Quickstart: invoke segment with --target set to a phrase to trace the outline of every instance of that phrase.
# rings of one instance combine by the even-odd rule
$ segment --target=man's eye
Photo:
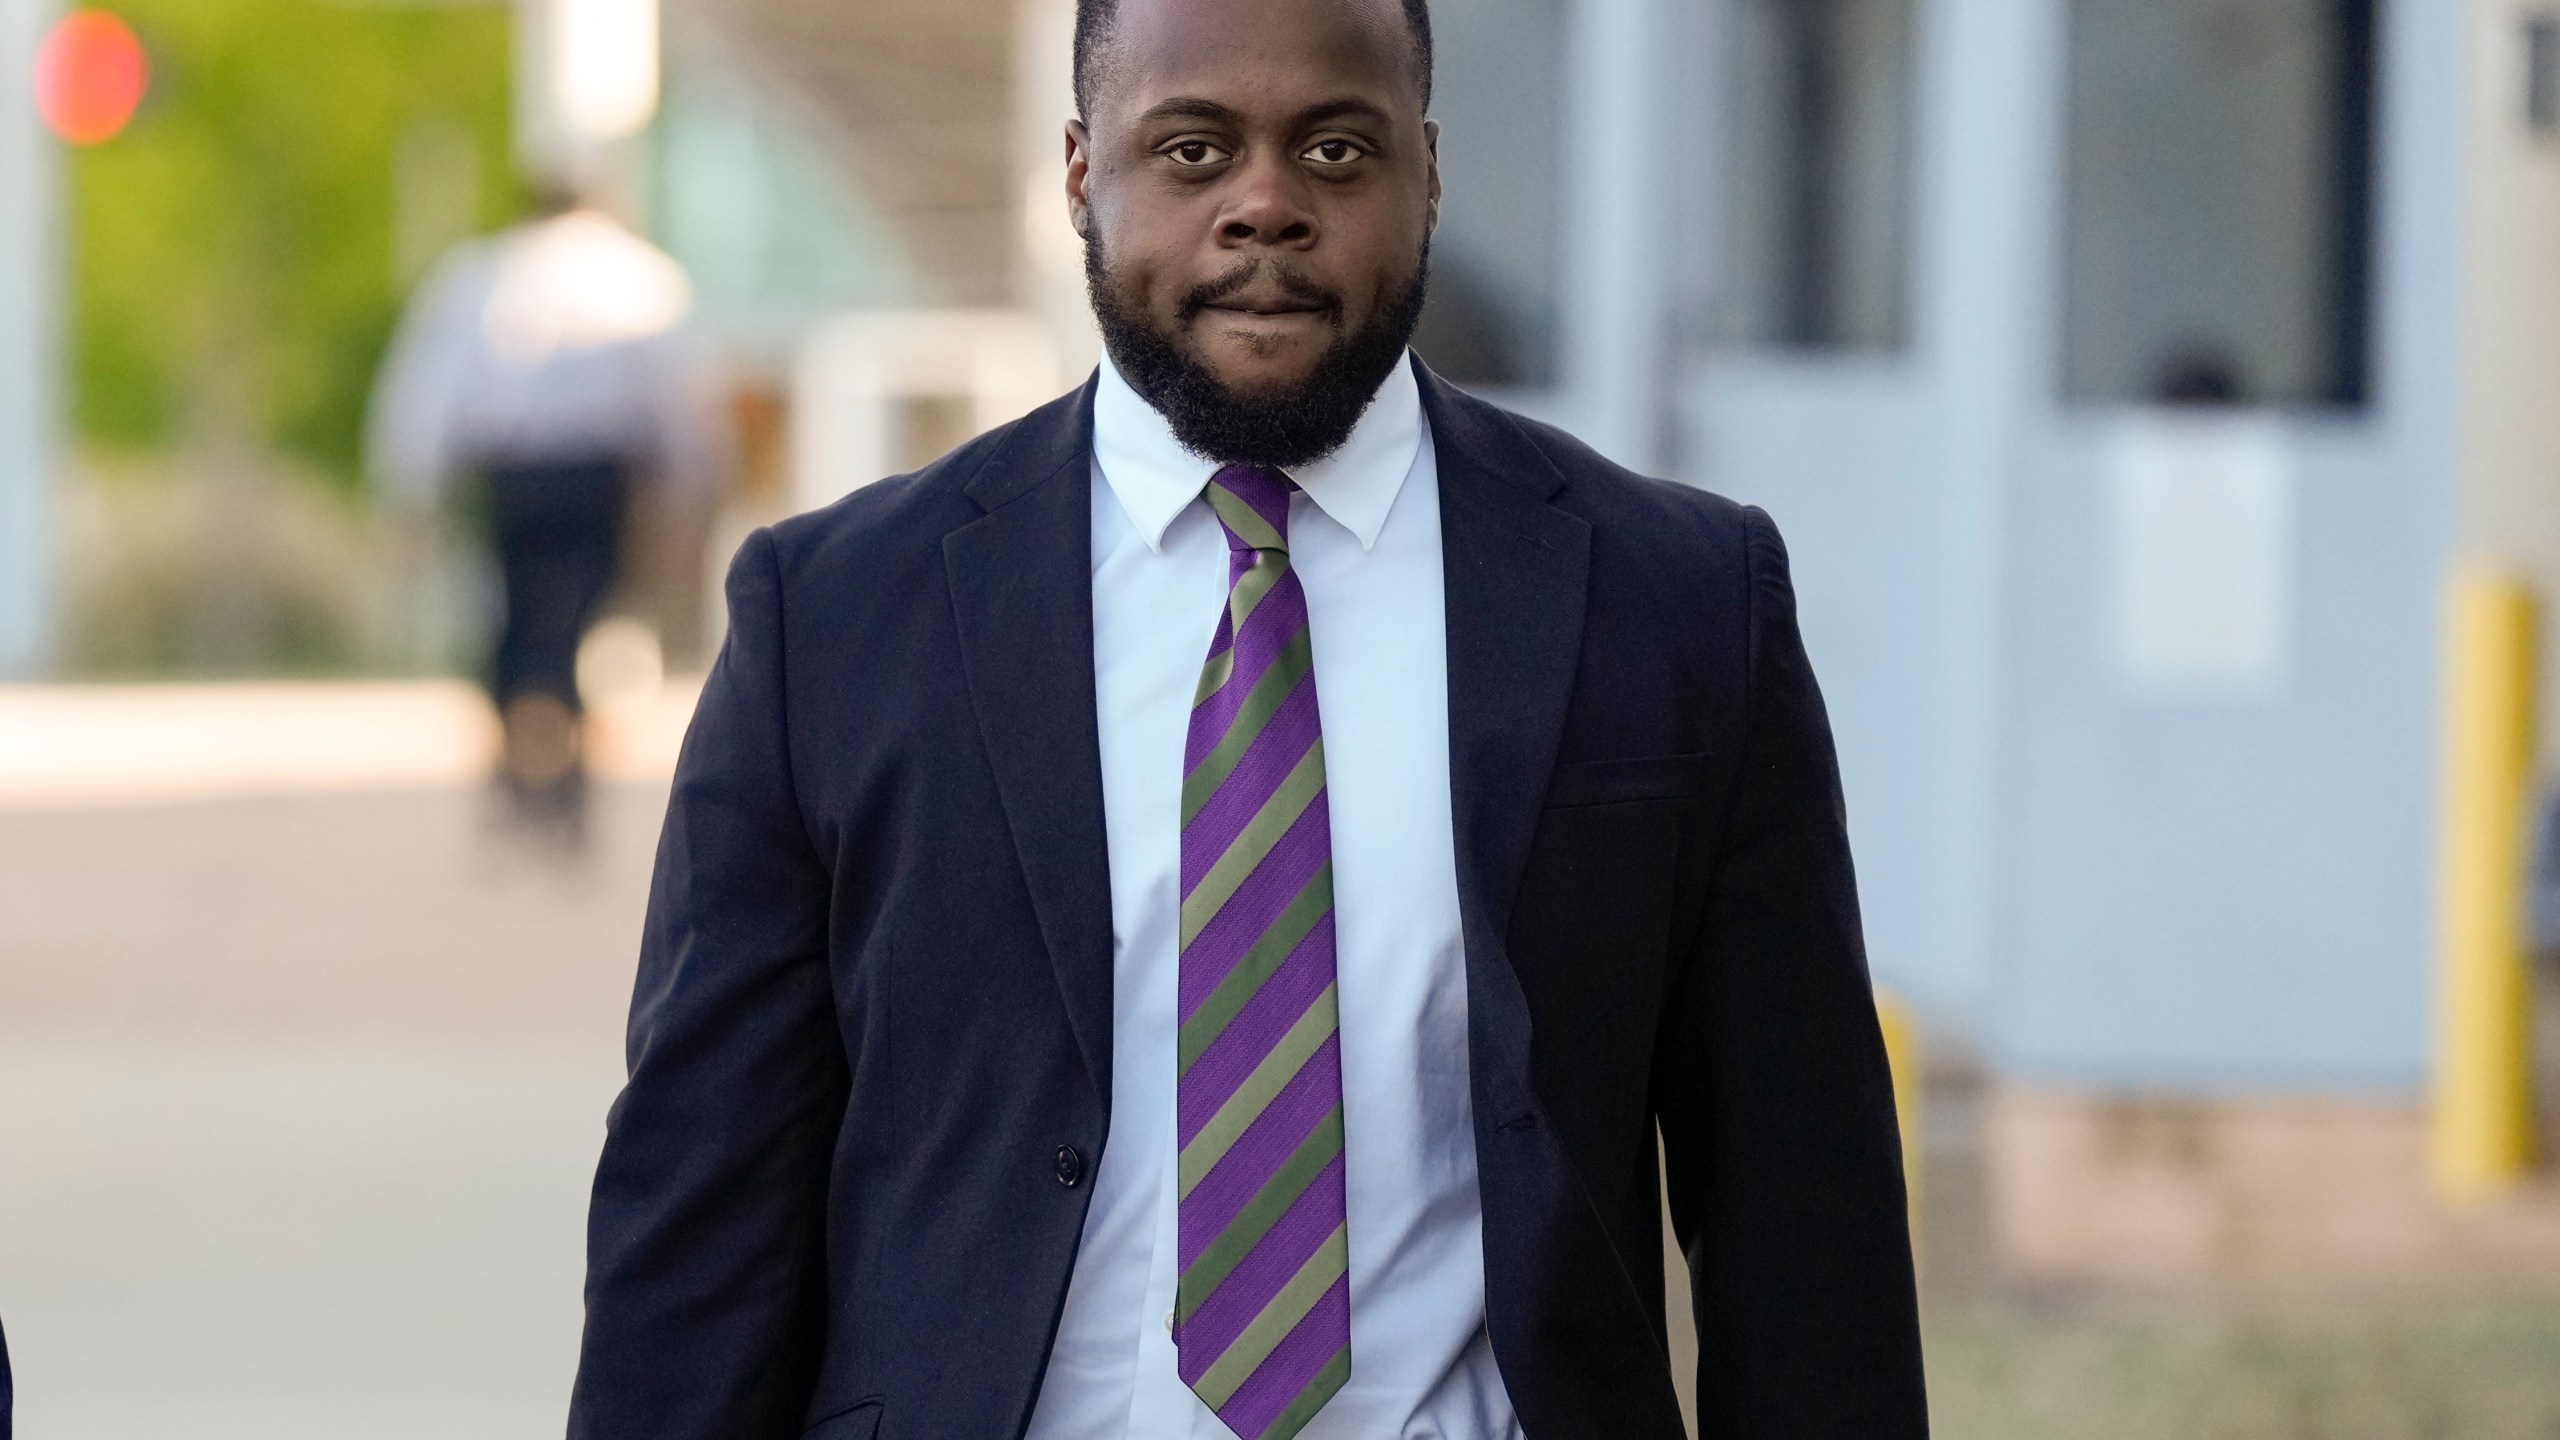
[[[1178,164],[1188,166],[1201,166],[1215,163],[1226,156],[1219,147],[1205,141],[1193,140],[1180,142],[1170,147],[1164,152]]]
[[[1351,142],[1339,139],[1329,139],[1315,143],[1305,154],[1306,158],[1328,165],[1346,164],[1359,157],[1360,149]]]

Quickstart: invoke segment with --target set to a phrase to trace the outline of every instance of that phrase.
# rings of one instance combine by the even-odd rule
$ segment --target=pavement
[[[593,852],[565,865],[495,842],[477,772],[485,736],[448,689],[282,691],[0,693],[0,1300],[18,1380],[19,1433],[31,1440],[386,1440],[558,1436],[576,1357],[585,1196],[620,1067],[620,1032],[665,782],[627,777],[600,787]],[[664,771],[666,745],[625,750],[616,773]],[[130,765],[115,764],[117,728],[148,746]]]
[[[620,1041],[652,851],[689,691],[677,686],[600,713],[606,736],[592,851],[575,864],[550,863],[495,836],[483,787],[490,729],[467,691],[428,685],[119,687],[0,693],[0,1303],[18,1376],[19,1434],[31,1440],[528,1440],[561,1434],[578,1341],[586,1191],[621,1068]],[[1674,1351],[1694,1357],[1676,1283]]]

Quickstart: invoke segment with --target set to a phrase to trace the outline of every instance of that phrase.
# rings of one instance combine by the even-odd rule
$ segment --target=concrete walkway
[[[526,1440],[561,1433],[579,1333],[583,1210],[607,1106],[620,1081],[620,1036],[659,818],[686,696],[637,702],[615,718],[592,855],[567,869],[492,844],[478,785],[489,739],[466,691],[429,687],[179,687],[0,693],[0,1304],[19,1376],[20,1434],[34,1440]],[[1675,1323],[1675,1351],[1694,1356],[1685,1323]]]
[[[620,1068],[620,1029],[664,784],[632,779],[604,787],[594,854],[576,868],[536,865],[489,842],[479,787],[452,781],[350,791],[345,784],[434,778],[436,724],[451,696],[392,706],[391,776],[342,744],[297,781],[275,782],[276,745],[235,745],[211,767],[160,761],[169,788],[72,795],[0,784],[0,1303],[18,1372],[20,1433],[34,1440],[450,1440],[558,1436],[577,1346],[585,1191]],[[144,729],[180,751],[202,739],[166,724]],[[0,775],[36,773],[22,746],[0,762]]]

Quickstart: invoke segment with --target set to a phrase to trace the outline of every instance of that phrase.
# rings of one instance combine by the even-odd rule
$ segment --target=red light
[[[38,51],[34,81],[39,112],[58,136],[74,145],[94,145],[110,139],[123,130],[142,100],[149,83],[148,62],[138,38],[123,20],[101,9],[76,10],[55,26]]]

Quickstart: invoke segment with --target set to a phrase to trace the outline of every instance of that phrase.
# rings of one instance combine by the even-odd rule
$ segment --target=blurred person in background
[[[751,536],[728,578],[730,627],[680,759],[645,926],[627,1055],[590,1208],[587,1320],[569,1433],[581,1440],[867,1440],[876,1435],[1098,1440],[1680,1439],[1666,1324],[1661,1174],[1695,1294],[1701,1433],[1767,1440],[1921,1440],[1927,1424],[1895,1103],[1865,962],[1832,738],[1798,631],[1786,553],[1768,516],[1700,490],[1629,474],[1575,440],[1455,390],[1410,353],[1441,196],[1424,0],[1082,0],[1065,182],[1108,358],[1088,385],[929,464]]]
[[[678,515],[709,501],[718,451],[696,338],[688,325],[693,290],[679,263],[564,189],[547,198],[541,218],[490,239],[467,243],[440,261],[413,297],[376,383],[368,442],[374,480],[397,502],[419,515],[445,508],[462,479],[468,508],[478,510],[501,578],[503,604],[486,671],[504,730],[499,782],[510,816],[530,833],[575,847],[584,840],[586,779],[576,655],[623,569],[626,522],[644,485]]]

